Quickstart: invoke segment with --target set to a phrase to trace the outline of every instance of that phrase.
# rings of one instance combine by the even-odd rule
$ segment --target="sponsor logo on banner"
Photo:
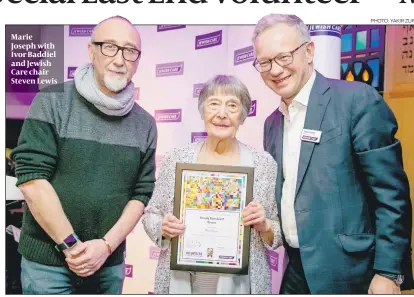
[[[165,155],[156,155],[155,160],[156,158],[155,162],[156,160],[156,168],[160,168],[159,167],[164,159],[165,157]]]
[[[125,277],[127,277],[132,278],[133,276],[133,265],[129,264],[125,264]]]
[[[203,139],[207,138],[207,132],[191,132],[191,140],[192,144],[194,142],[205,140]]]
[[[67,77],[68,79],[72,79],[74,78],[74,74],[77,68],[78,67],[68,67],[67,72]]]
[[[275,271],[278,271],[278,266],[279,254],[276,252],[271,253],[273,254],[269,254],[269,256],[270,268]]]
[[[155,110],[155,118],[156,122],[181,122],[182,114],[182,110],[180,109],[167,109],[163,110]]]
[[[341,37],[341,25],[308,25],[308,28],[311,36],[328,36]]]
[[[140,87],[135,87],[134,90],[134,100],[137,101],[138,101],[140,97],[139,98],[140,92]]]
[[[160,253],[160,248],[153,246],[151,246],[150,249],[150,253],[149,258],[154,260],[158,260]]]
[[[249,62],[254,60],[255,59],[253,46],[247,46],[249,47],[242,48],[234,51],[234,65],[237,65]]]
[[[197,83],[199,84],[194,84],[193,87],[193,95],[194,99],[195,97],[199,97],[201,91],[204,86],[204,84],[202,83]]]
[[[248,113],[248,117],[251,117],[256,116],[257,104],[257,100],[252,100],[252,102],[249,114]]]
[[[161,32],[165,31],[181,29],[186,27],[186,25],[157,25],[157,32]]]
[[[195,37],[195,50],[212,47],[217,46],[222,44],[222,29],[218,31],[213,32],[206,34],[200,35]]]
[[[91,36],[95,25],[70,25],[69,28],[69,36],[74,37],[87,37]]]
[[[184,71],[184,62],[174,62],[172,63],[157,64],[156,67],[156,77],[160,77],[178,75],[182,75]]]

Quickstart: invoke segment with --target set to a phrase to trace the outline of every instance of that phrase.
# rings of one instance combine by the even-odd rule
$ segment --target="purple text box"
[[[155,118],[156,122],[181,122],[182,114],[182,110],[180,109],[167,109],[163,110],[155,110]]]
[[[172,76],[177,75],[182,75],[184,72],[184,62],[174,62],[172,63],[157,64],[156,67],[156,77]]]
[[[196,36],[195,41],[195,50],[207,48],[217,46],[222,44],[222,29],[218,31],[213,32],[206,34]]]
[[[249,62],[254,60],[255,59],[253,46],[247,46],[249,47],[242,48],[234,51],[234,65],[237,65]]]

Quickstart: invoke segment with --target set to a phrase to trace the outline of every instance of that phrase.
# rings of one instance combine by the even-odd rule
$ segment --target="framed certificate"
[[[177,163],[176,170],[175,194],[174,201],[174,214],[178,219],[182,219],[186,227],[184,234],[172,239],[170,269],[176,270],[208,272],[232,274],[248,274],[250,239],[251,228],[243,226],[241,212],[253,198],[253,187],[254,167],[244,167],[213,165]]]

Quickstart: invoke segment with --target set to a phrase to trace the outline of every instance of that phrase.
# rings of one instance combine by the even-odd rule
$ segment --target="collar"
[[[312,88],[314,84],[316,77],[316,72],[314,69],[311,76],[304,86],[295,97],[292,102],[293,104],[293,101],[298,103],[306,107],[308,106],[308,104]],[[285,103],[282,98],[279,106],[279,110],[284,116],[285,117],[289,119],[288,107],[286,103]]]

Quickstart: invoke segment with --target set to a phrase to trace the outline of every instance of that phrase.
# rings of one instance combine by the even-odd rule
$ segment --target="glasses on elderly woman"
[[[95,45],[96,45],[100,46],[102,54],[109,57],[113,57],[117,55],[117,54],[120,50],[122,51],[122,55],[124,59],[131,62],[135,62],[140,56],[141,55],[141,51],[137,49],[130,47],[125,47],[119,46],[113,43],[107,42],[91,42]]]
[[[261,73],[270,71],[272,68],[273,61],[280,66],[283,67],[290,65],[293,61],[293,57],[294,53],[298,51],[302,46],[308,43],[309,42],[305,42],[293,50],[289,52],[279,54],[279,55],[272,59],[262,61],[258,61],[257,58],[253,63],[253,65],[257,71]]]

